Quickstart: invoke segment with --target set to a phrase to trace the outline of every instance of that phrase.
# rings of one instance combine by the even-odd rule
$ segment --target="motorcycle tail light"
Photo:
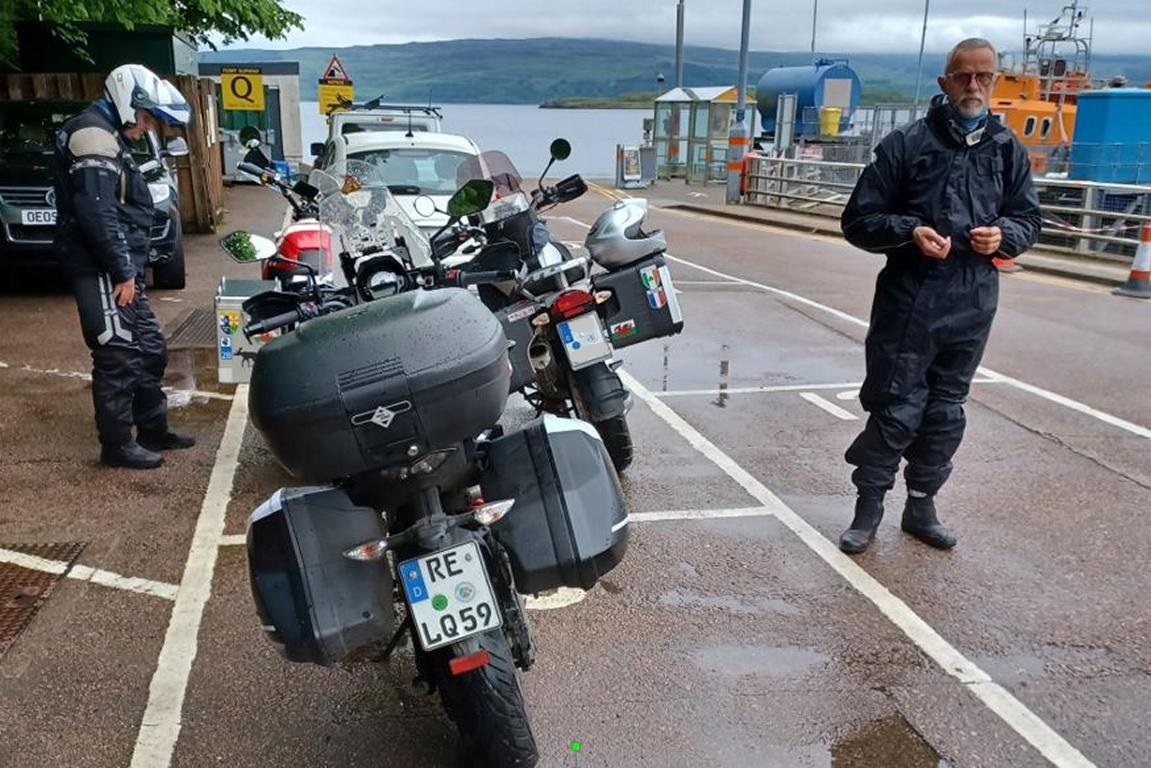
[[[596,303],[595,296],[583,290],[571,290],[563,293],[556,299],[550,311],[553,316],[560,319],[567,320],[577,317],[592,310]]]

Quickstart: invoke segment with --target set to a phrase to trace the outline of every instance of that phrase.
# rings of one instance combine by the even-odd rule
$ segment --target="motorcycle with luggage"
[[[249,299],[249,332],[283,332],[260,348],[252,370],[248,400],[251,420],[278,461],[302,485],[277,491],[251,514],[246,535],[251,589],[261,625],[288,661],[325,665],[386,662],[404,640],[410,640],[419,682],[438,692],[469,757],[484,766],[533,766],[539,758],[517,672],[530,669],[537,653],[522,596],[562,587],[589,589],[624,558],[629,520],[617,477],[599,434],[583,422],[546,413],[514,432],[500,428],[512,371],[504,327],[468,288],[508,280],[515,263],[498,264],[502,245],[473,263],[448,268],[368,166],[326,170],[340,187],[340,207],[326,219],[335,231],[347,287],[320,287],[312,297],[276,291]],[[455,220],[486,208],[493,187],[481,180],[464,185],[447,205]],[[240,262],[265,258],[275,247],[265,239],[241,231],[224,237],[221,245]]]

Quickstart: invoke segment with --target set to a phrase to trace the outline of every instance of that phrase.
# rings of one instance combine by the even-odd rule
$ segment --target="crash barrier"
[[[181,222],[185,232],[215,232],[223,217],[223,178],[218,137],[216,102],[216,84],[210,79],[187,75],[168,77],[190,103],[192,116],[190,123],[184,127],[161,126],[159,139],[162,146],[171,138],[182,137],[190,149],[187,156],[169,159],[174,163],[180,191]],[[101,97],[106,74],[101,73],[38,73],[0,75],[0,101],[22,101],[36,99],[55,99],[89,101]]]
[[[1037,176],[1035,180],[1044,221],[1039,242],[1045,251],[1089,258],[1127,265],[1136,252],[1140,230],[1151,221],[1151,186],[1108,184]],[[839,218],[864,167],[864,162],[819,159],[811,156],[781,157],[755,154],[748,157],[744,203],[807,214]]]
[[[1151,298],[1151,224],[1144,224],[1141,230],[1140,242],[1137,249],[1128,280],[1123,284],[1114,289],[1112,293],[1119,295],[1140,298]]]

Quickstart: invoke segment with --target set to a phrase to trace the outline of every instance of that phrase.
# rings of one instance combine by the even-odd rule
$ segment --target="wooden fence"
[[[189,156],[173,159],[180,189],[181,220],[186,232],[214,233],[221,223],[223,215],[223,179],[216,104],[216,85],[212,80],[188,75],[174,77],[173,82],[192,106],[192,119],[185,128],[161,126],[161,144],[176,136],[183,136],[189,147]],[[101,74],[51,73],[0,75],[0,100],[62,99],[75,100],[94,100],[102,95],[105,76]]]

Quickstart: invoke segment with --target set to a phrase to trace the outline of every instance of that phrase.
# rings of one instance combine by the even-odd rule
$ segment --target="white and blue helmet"
[[[169,82],[160,78],[146,67],[136,64],[126,64],[113,69],[105,81],[105,96],[111,104],[122,128],[130,128],[136,124],[136,109],[147,110],[158,119],[168,124],[184,125],[190,119],[190,107],[181,93]]]

